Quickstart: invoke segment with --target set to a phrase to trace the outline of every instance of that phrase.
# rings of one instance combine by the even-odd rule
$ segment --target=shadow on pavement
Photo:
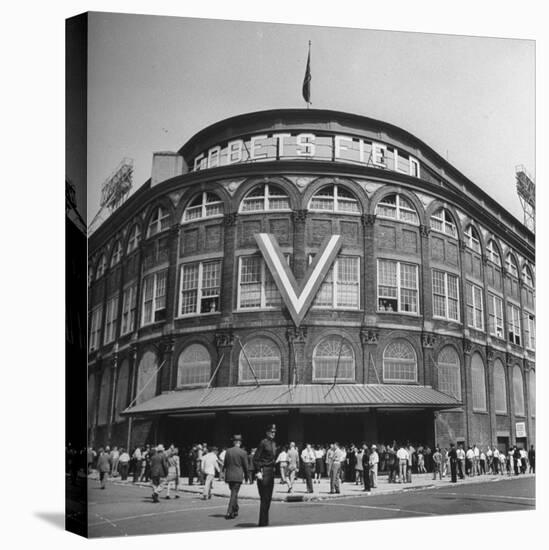
[[[257,524],[253,523],[238,523],[240,524],[235,524],[234,527],[242,527],[244,528],[257,527]]]

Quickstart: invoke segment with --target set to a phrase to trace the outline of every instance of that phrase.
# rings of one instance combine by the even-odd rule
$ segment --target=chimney
[[[159,152],[153,153],[152,171],[151,178],[151,187],[171,178],[188,172],[188,168],[182,156],[177,153],[168,151]]]

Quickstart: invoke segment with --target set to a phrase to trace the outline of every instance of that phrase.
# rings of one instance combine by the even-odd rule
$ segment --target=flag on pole
[[[311,82],[310,59],[310,49],[311,43],[309,40],[309,49],[307,61],[306,70],[303,83],[302,90],[303,97],[307,104],[310,104],[311,88],[310,84]]]

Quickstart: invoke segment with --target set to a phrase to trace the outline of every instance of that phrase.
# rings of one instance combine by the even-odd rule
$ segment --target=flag
[[[309,44],[309,50],[306,68],[302,89],[303,99],[308,103],[310,103],[311,90],[310,87],[311,80],[310,63],[310,42]]]

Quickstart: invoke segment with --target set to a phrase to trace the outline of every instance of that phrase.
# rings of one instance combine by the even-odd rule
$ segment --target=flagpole
[[[308,65],[309,67],[310,58],[311,46],[311,42],[309,39],[308,44]],[[310,101],[307,101],[307,109],[311,108],[310,107]],[[310,78],[310,66],[309,68],[309,80]],[[309,85],[310,87],[310,84]]]

